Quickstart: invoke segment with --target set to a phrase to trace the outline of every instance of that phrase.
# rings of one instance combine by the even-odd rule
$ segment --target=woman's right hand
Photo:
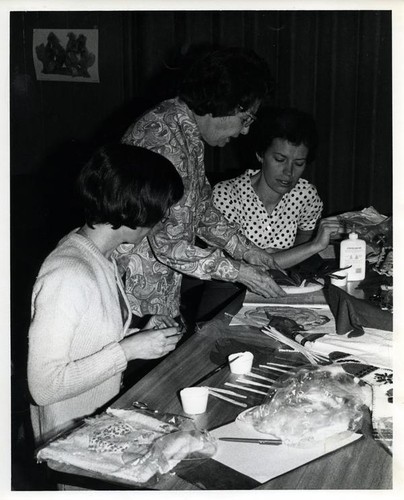
[[[279,286],[269,274],[268,272],[257,266],[241,263],[239,272],[238,281],[246,286],[249,290],[262,296],[268,298],[273,297],[271,298],[285,296],[286,292]]]
[[[179,333],[178,327],[171,327],[169,328],[165,328],[153,330],[141,331],[124,338],[120,343],[125,353],[125,355],[128,361],[136,359],[156,359],[164,356],[175,349],[176,345],[183,335]]]
[[[343,229],[337,218],[338,217],[329,217],[321,220],[318,227],[316,234],[312,242],[316,252],[326,249],[330,242],[330,239],[338,235],[338,233],[343,232]]]

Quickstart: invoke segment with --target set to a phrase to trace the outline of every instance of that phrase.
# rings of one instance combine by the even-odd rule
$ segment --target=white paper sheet
[[[305,464],[321,456],[344,446],[359,439],[362,435],[346,432],[328,440],[312,448],[301,449],[280,445],[276,446],[246,443],[218,441],[218,449],[213,459],[261,483],[265,482]],[[209,432],[216,438],[225,437],[265,438],[267,436],[252,429],[240,428],[236,423],[232,422]]]
[[[261,327],[265,326],[268,321],[255,321],[247,316],[256,309],[264,307],[269,309],[274,308],[274,310],[278,310],[279,308],[300,309],[307,309],[315,311],[320,315],[327,316],[329,321],[323,325],[306,330],[306,333],[320,333],[332,334],[336,332],[335,319],[328,305],[289,304],[278,304],[258,303],[250,304],[245,302],[242,307],[232,319],[229,326],[247,325]]]
[[[377,367],[392,369],[393,353],[393,332],[364,327],[364,335],[357,337],[348,337],[348,335],[329,334],[317,340],[313,343],[309,342],[305,344],[305,347],[314,352],[328,356],[329,352],[337,351],[346,352],[366,364],[373,365]]]

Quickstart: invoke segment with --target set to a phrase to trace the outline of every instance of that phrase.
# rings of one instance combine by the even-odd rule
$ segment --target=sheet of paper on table
[[[359,439],[362,435],[346,432],[311,448],[294,448],[283,445],[276,446],[235,442],[219,441],[218,449],[213,459],[259,482],[263,483],[312,461],[319,457],[342,447]],[[209,432],[216,438],[223,437],[266,438],[268,436],[252,429],[241,429],[234,421]]]
[[[335,321],[334,317],[328,305],[316,305],[300,303],[301,304],[286,304],[254,303],[248,303],[245,301],[242,307],[238,312],[231,320],[229,326],[247,325],[261,327],[266,326],[267,322],[266,320],[257,322],[252,319],[252,313],[256,310],[258,311],[263,308],[267,309],[269,311],[273,310],[275,315],[282,315],[279,308],[287,308],[306,309],[315,311],[319,315],[328,317],[328,322],[320,326],[307,330],[306,332],[331,334],[335,334],[336,330]]]

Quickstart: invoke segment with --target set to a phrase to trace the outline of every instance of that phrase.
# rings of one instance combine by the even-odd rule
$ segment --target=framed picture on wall
[[[37,80],[99,83],[98,60],[98,29],[33,29],[33,58]]]

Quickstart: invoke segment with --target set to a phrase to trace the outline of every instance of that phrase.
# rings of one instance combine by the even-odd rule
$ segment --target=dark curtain
[[[275,85],[272,102],[277,105],[298,107],[314,115],[320,134],[320,145],[316,161],[304,175],[315,183],[324,201],[326,215],[373,205],[381,213],[392,214],[392,118],[391,11],[248,11],[180,12],[133,12],[124,16],[125,58],[124,69],[125,99],[138,101],[135,112],[156,100],[172,95],[175,78],[175,58],[191,44],[206,43],[248,46],[267,59],[271,66]],[[207,171],[213,180],[227,177],[231,172],[254,166],[247,136],[222,150],[207,148]]]
[[[69,168],[65,163],[75,163],[79,144],[90,146],[119,138],[134,118],[156,102],[174,94],[179,59],[192,44],[238,45],[250,47],[270,63],[274,81],[273,104],[298,107],[314,115],[320,134],[320,145],[316,163],[306,170],[305,176],[316,184],[325,204],[325,215],[362,208],[373,205],[379,212],[390,215],[392,210],[392,32],[391,11],[199,11],[63,12],[14,12],[11,17],[11,173],[55,169],[55,161],[60,163],[59,172]],[[34,28],[98,28],[100,84],[86,84],[36,81],[32,60],[32,32]],[[248,135],[223,149],[206,147],[206,167],[212,182],[255,166]]]

